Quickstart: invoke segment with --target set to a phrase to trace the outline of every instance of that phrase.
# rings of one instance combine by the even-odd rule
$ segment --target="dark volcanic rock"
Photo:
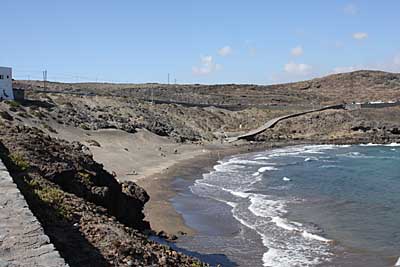
[[[132,182],[118,183],[113,176],[104,170],[102,166],[94,161],[81,144],[68,142],[52,138],[37,129],[23,126],[16,126],[0,120],[0,157],[6,165],[24,196],[33,212],[37,217],[56,248],[71,267],[92,266],[166,266],[176,267],[207,266],[196,259],[177,252],[167,247],[148,240],[144,233],[149,232],[149,224],[143,220],[142,206],[150,199],[147,193],[140,187]]]
[[[8,135],[13,136],[11,145],[14,153],[16,153],[23,157],[29,158],[30,164],[30,168],[38,171],[40,175],[52,182],[60,186],[62,190],[76,195],[103,207],[107,209],[109,213],[125,224],[142,230],[148,228],[148,223],[142,222],[144,216],[142,212],[144,205],[148,200],[146,193],[134,183],[124,187],[127,189],[123,193],[123,188],[115,179],[111,174],[104,170],[102,165],[94,161],[87,147],[77,142],[69,143],[65,141],[57,140],[45,135],[39,130],[22,126],[8,129]]]

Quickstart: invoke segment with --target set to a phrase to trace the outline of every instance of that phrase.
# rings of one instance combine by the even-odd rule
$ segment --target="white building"
[[[12,69],[10,68],[4,67],[0,67],[0,100],[13,100],[14,98],[12,83]]]

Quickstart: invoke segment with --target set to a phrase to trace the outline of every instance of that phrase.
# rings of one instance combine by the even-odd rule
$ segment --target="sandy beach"
[[[165,137],[161,137],[145,130],[141,130],[133,134],[114,129],[95,131],[85,131],[80,129],[67,127],[58,129],[57,137],[71,141],[78,141],[88,146],[95,160],[103,165],[108,172],[114,173],[119,181],[134,181],[145,189],[150,196],[150,200],[146,205],[145,210],[146,220],[150,222],[152,229],[156,231],[162,231],[177,235],[180,231],[190,235],[195,233],[193,229],[186,226],[181,215],[176,212],[170,201],[176,193],[171,186],[174,177],[184,174],[193,165],[212,167],[217,160],[226,156],[255,149],[248,146],[234,146],[227,144],[216,144],[202,145],[177,143]]]
[[[252,151],[263,150],[273,147],[290,144],[288,142],[280,144],[276,143],[252,145],[248,143],[235,145],[216,143],[204,145],[200,144],[185,144],[177,143],[166,137],[160,137],[146,130],[141,130],[133,134],[119,130],[111,129],[95,131],[85,131],[81,129],[66,127],[58,130],[57,137],[72,141],[78,141],[88,146],[95,160],[103,165],[106,170],[114,174],[119,181],[134,181],[146,190],[150,197],[150,201],[146,204],[144,212],[147,220],[155,232],[164,231],[171,235],[178,235],[184,233],[191,236],[196,232],[186,225],[182,216],[175,209],[170,201],[177,193],[172,185],[175,178],[181,176],[198,176],[212,168],[218,160],[228,156]]]

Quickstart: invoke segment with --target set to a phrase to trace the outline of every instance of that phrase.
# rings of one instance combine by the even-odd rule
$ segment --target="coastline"
[[[195,235],[196,231],[188,226],[185,222],[182,215],[176,211],[171,200],[175,197],[178,192],[173,185],[174,180],[178,177],[183,176],[188,177],[203,174],[196,172],[200,169],[205,170],[211,170],[218,160],[231,155],[254,151],[265,149],[266,147],[246,145],[244,146],[204,146],[205,153],[197,156],[176,161],[172,166],[161,170],[157,173],[136,181],[137,184],[144,188],[151,198],[145,206],[145,219],[150,222],[151,228],[157,232],[162,231],[175,235],[184,234],[190,236]]]
[[[237,248],[234,243],[233,238],[239,232],[232,232],[232,238],[227,235],[226,229],[233,229],[228,226],[221,226],[218,220],[210,220],[214,215],[214,218],[225,218],[224,222],[229,222],[222,214],[225,212],[220,213],[219,202],[213,203],[214,201],[207,198],[203,201],[196,196],[189,193],[187,188],[186,193],[178,195],[172,202],[175,203],[177,210],[183,213],[189,225],[199,229],[199,234],[195,237],[184,237],[178,241],[178,247],[182,247],[189,250],[198,251],[206,256],[202,260],[211,263],[227,263],[222,261],[211,262],[207,260],[216,260],[218,259],[217,255],[211,254],[213,245],[219,244],[219,248],[223,248],[223,244],[229,244],[229,247],[233,249],[230,251],[224,249],[220,250],[218,255],[226,255],[228,260],[234,260],[233,264],[225,266],[236,266],[235,263],[245,266],[259,266],[260,263],[247,265],[247,263],[242,262],[240,257],[236,257],[232,250],[235,251]],[[343,266],[386,266],[395,262],[396,252],[389,256],[380,256],[372,251],[362,251],[354,248],[348,244],[348,239],[337,238],[337,235],[330,236],[332,229],[336,229],[334,225],[329,225],[330,227],[325,228],[327,225],[325,221],[321,224],[317,219],[317,224],[311,226],[315,227],[317,235],[309,235],[306,239],[318,240],[323,242],[332,243],[323,235],[319,237],[319,232],[318,225],[324,226],[323,231],[327,231],[329,237],[333,237],[332,241],[337,239],[339,243],[334,242],[337,246],[328,249],[332,254],[331,262],[339,265],[346,264]],[[306,213],[300,209],[297,217],[291,217],[295,222],[299,221],[303,224],[302,218],[317,218],[319,213]],[[363,147],[379,146],[376,144],[367,144],[353,147],[336,145],[332,147],[339,147],[336,149],[355,149],[353,148],[368,149]],[[186,179],[186,183],[181,181],[180,176],[175,179],[181,186],[187,185],[190,180]],[[349,156],[358,156],[361,158],[364,156],[356,153]],[[265,253],[265,258],[260,256],[257,257],[264,260],[269,259]],[[206,219],[204,220],[193,213],[199,214]],[[387,144],[383,146],[389,147],[394,146],[394,144]],[[225,237],[227,242],[228,243],[220,243]],[[205,212],[210,212],[211,216],[205,216]],[[198,178],[202,176],[193,177],[193,180]],[[294,209],[290,209],[290,213],[293,213]],[[246,251],[244,255],[250,255]],[[256,258],[252,254],[251,259]],[[196,210],[199,206],[199,211],[194,210],[194,207]],[[182,206],[180,203],[187,203]],[[228,206],[223,209],[229,209]],[[332,232],[337,234],[336,230]],[[275,241],[280,239],[271,239]],[[308,177],[312,177],[311,173]],[[190,200],[193,196],[194,200]],[[315,223],[314,219],[311,223]],[[200,229],[197,225],[201,225]],[[321,253],[325,253],[322,249]],[[210,226],[213,230],[210,231]],[[251,152],[255,152],[253,149]],[[386,265],[380,265],[384,263]],[[289,175],[288,177],[293,177]],[[277,225],[279,227],[283,226]]]
[[[177,177],[184,176],[186,177],[200,175],[209,171],[216,165],[217,161],[226,157],[244,153],[263,151],[269,149],[294,145],[308,144],[309,142],[276,142],[272,143],[244,143],[237,145],[209,145],[199,146],[201,153],[191,157],[183,157],[164,169],[160,164],[158,167],[159,171],[141,179],[135,180],[135,182],[146,190],[150,197],[149,201],[145,206],[145,219],[150,222],[151,228],[157,232],[163,231],[171,235],[179,235],[183,233],[189,236],[195,235],[196,231],[188,226],[185,222],[183,216],[177,212],[172,203],[172,199],[177,195],[178,191],[174,188],[173,183]]]
[[[217,143],[204,145],[194,144],[183,144],[175,143],[169,139],[153,135],[145,130],[135,134],[124,133],[114,130],[90,132],[90,135],[82,135],[79,139],[84,142],[89,138],[98,141],[102,146],[90,147],[95,159],[102,163],[110,172],[116,170],[117,178],[121,181],[131,180],[135,182],[146,190],[150,197],[149,201],[145,206],[145,220],[149,221],[152,228],[156,233],[162,231],[170,237],[174,235],[184,242],[195,236],[197,227],[184,219],[185,213],[181,214],[175,207],[174,199],[180,192],[174,183],[181,177],[185,177],[186,182],[200,178],[203,173],[207,173],[216,164],[218,160],[228,156],[289,146],[324,143],[339,144],[360,144],[351,140],[344,142],[315,142],[303,141],[259,143],[223,144]],[[218,255],[198,254],[193,254],[193,251],[187,250],[182,252],[206,261],[220,259]],[[133,167],[140,172],[135,175],[125,175]],[[116,133],[119,140],[110,140]],[[137,153],[141,156],[130,156]],[[228,263],[230,258],[224,258]],[[178,153],[173,152],[178,148]],[[233,262],[230,266],[235,266]]]

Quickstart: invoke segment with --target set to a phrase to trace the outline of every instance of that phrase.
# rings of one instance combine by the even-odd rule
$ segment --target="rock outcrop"
[[[177,252],[165,246],[149,241],[147,234],[150,230],[149,225],[143,218],[142,208],[149,198],[145,191],[133,182],[128,182],[121,184],[99,164],[95,162],[86,147],[78,143],[72,143],[52,138],[38,129],[13,124],[7,121],[0,121],[0,157],[4,162],[27,201],[30,208],[42,225],[46,233],[61,255],[71,267],[86,266],[207,266],[196,259]]]

